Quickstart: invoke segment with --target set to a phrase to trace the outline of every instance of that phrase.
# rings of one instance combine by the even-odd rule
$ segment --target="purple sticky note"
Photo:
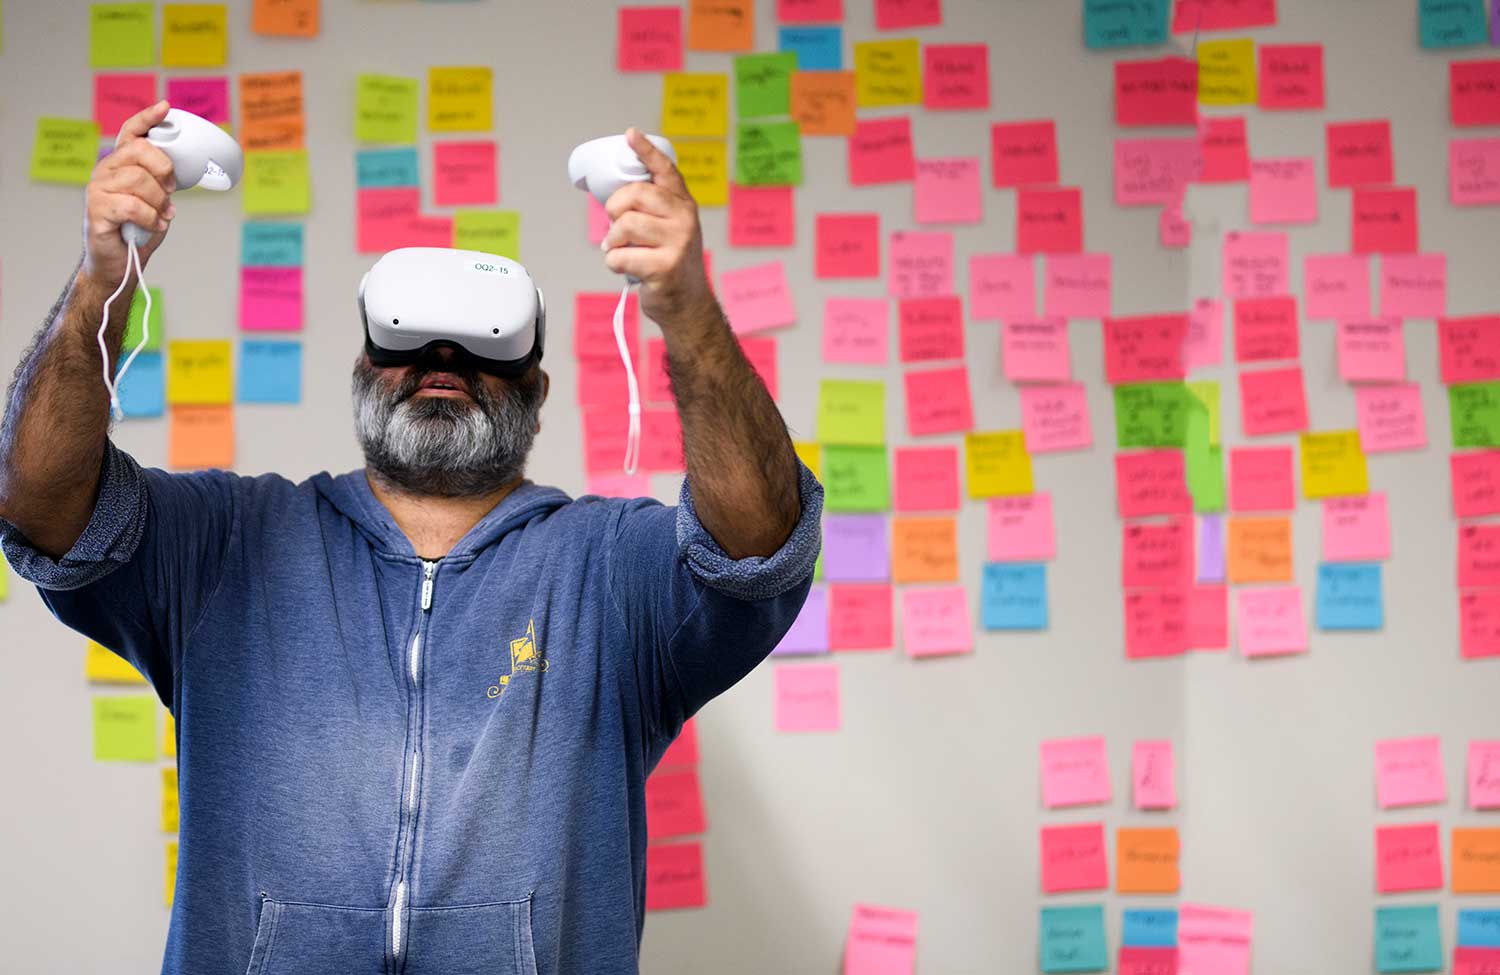
[[[821,653],[829,651],[828,589],[823,585],[813,585],[797,617],[778,645],[774,648],[773,653],[781,655]]]
[[[886,582],[890,576],[890,564],[886,517],[880,514],[830,515],[825,517],[823,527],[824,577],[831,582]]]
[[[1225,579],[1225,549],[1224,520],[1222,515],[1207,514],[1199,517],[1197,532],[1198,547],[1197,560],[1197,582],[1202,583],[1222,583]]]

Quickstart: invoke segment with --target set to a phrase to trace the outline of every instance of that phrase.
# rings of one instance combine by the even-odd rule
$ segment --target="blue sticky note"
[[[119,385],[118,394],[121,408],[126,417],[157,417],[163,414],[165,406],[165,373],[162,353],[141,351],[135,358]],[[126,356],[122,354],[121,365]]]
[[[1385,973],[1428,972],[1439,971],[1443,964],[1438,906],[1430,905],[1376,908],[1375,927],[1376,972]]]
[[[1134,947],[1177,947],[1178,910],[1173,909],[1125,909],[1123,915],[1122,945]]]
[[[1039,942],[1042,973],[1102,972],[1107,968],[1107,951],[1104,923],[1104,910],[1102,904],[1089,906],[1041,908]]]
[[[357,187],[364,188],[414,187],[419,185],[419,172],[417,151],[415,147],[399,147],[401,148],[359,150],[356,154],[356,167]]]
[[[1447,48],[1480,45],[1488,40],[1487,18],[1483,0],[1419,0],[1421,47],[1426,48]]]
[[[1458,913],[1457,936],[1457,945],[1461,947],[1481,947],[1500,948],[1500,910],[1490,909],[1460,909]]]
[[[983,566],[982,587],[982,621],[985,628],[992,630],[1045,630],[1049,624],[1046,582],[1046,567],[1044,563],[988,563]]]
[[[836,27],[780,27],[779,32],[779,51],[796,53],[798,70],[805,71],[843,70],[842,28]]]
[[[241,342],[238,400],[247,403],[299,403],[301,398],[302,350],[301,342],[289,341],[246,340]]]
[[[1091,49],[1101,49],[1165,44],[1168,39],[1169,0],[1084,0],[1084,29],[1086,46]]]
[[[303,264],[303,227],[301,223],[253,221],[242,224],[241,264],[247,267],[297,267]]]
[[[1324,563],[1319,566],[1317,585],[1316,608],[1317,624],[1321,630],[1379,630],[1383,625],[1383,601],[1381,581],[1381,567],[1379,563]]]

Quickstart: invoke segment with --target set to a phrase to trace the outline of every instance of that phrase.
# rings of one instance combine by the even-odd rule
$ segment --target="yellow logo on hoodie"
[[[535,636],[534,619],[528,621],[525,636],[509,641],[509,672],[499,677],[497,683],[490,685],[487,690],[487,697],[491,699],[499,698],[509,686],[512,678],[521,673],[545,672],[548,668],[548,662],[542,656]]]

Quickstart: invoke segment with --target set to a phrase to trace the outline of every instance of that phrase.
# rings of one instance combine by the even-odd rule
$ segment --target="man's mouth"
[[[463,397],[473,399],[467,384],[453,373],[431,373],[426,375],[412,395],[424,394],[434,396]]]

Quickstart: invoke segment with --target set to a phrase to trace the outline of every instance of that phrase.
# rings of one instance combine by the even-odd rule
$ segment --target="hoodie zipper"
[[[402,931],[407,915],[409,891],[407,874],[411,864],[418,800],[418,789],[421,764],[420,729],[420,664],[426,625],[432,607],[437,561],[424,561],[419,597],[420,610],[416,631],[408,648],[407,673],[409,677],[408,724],[407,740],[410,744],[409,754],[405,760],[406,787],[401,797],[401,830],[396,888],[391,910],[392,916],[391,950],[395,967],[399,972],[403,959],[403,947],[409,947]]]

